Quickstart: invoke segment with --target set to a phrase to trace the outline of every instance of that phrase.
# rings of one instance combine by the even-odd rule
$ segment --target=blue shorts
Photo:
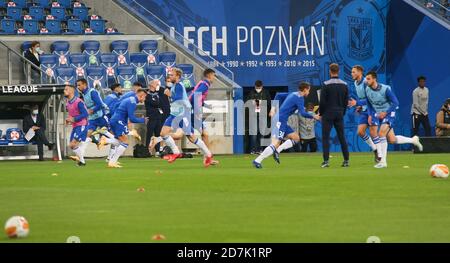
[[[73,128],[70,137],[70,141],[77,140],[75,141],[81,142],[85,141],[87,137],[87,130],[86,126],[77,126]]]
[[[288,124],[287,120],[285,121],[279,121],[273,129],[272,135],[277,129],[277,138],[280,140],[282,140],[288,135],[295,132]]]
[[[94,131],[98,129],[103,127],[107,127],[109,131],[110,128],[109,119],[105,114],[104,116],[93,120],[89,120],[88,126],[88,130],[90,130]]]
[[[368,119],[369,115],[368,112],[361,112],[359,116],[359,120],[358,125],[368,125],[369,123],[368,124]]]
[[[111,129],[116,139],[124,135],[128,135],[129,131],[128,127],[128,123],[121,120],[112,120],[110,124],[111,125]]]
[[[190,135],[194,133],[194,130],[191,124],[191,122],[190,117],[185,117],[181,116],[177,117],[173,115],[169,115],[169,116],[165,121],[164,125],[162,126],[167,126],[172,128],[175,132],[178,128],[184,129],[183,130],[186,135]]]
[[[372,114],[372,126],[380,126],[386,124],[388,124],[392,129],[395,123],[395,120],[396,114],[394,110],[393,112],[389,113],[385,118],[381,119],[378,118],[376,113],[374,114]]]

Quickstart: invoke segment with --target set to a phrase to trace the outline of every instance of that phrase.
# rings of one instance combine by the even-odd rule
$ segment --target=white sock
[[[107,143],[112,145],[113,146],[118,146],[120,143],[121,142],[113,137],[111,138],[106,138],[106,141]]]
[[[373,151],[377,150],[376,149],[376,147],[372,139],[366,134],[365,135],[361,137],[369,146],[372,150]]]
[[[272,145],[267,146],[264,150],[255,160],[257,163],[261,163],[263,160],[272,155],[275,150],[276,152],[276,150],[275,146],[271,144]]]
[[[116,145],[111,144],[108,156],[108,160],[111,160],[113,157],[115,153],[116,147]]]
[[[85,153],[88,143],[86,142],[80,142],[80,147],[79,145],[80,151],[80,155],[79,157],[81,162],[84,163],[85,163],[85,161],[84,157]]]
[[[88,143],[92,142],[92,139],[90,138],[86,138],[85,142]]]
[[[160,136],[156,137],[155,141],[156,140],[155,144],[157,144],[163,141],[163,138]]]
[[[380,137],[381,153],[381,155],[380,155],[382,159],[381,162],[382,163],[386,164],[387,162],[387,154],[388,144],[386,138],[387,137]]]
[[[376,150],[377,150],[378,157],[382,157],[382,149],[380,141],[380,139],[377,135],[377,137],[374,137],[373,140],[374,145]]]
[[[109,163],[111,164],[115,164],[123,153],[124,153],[128,146],[128,144],[122,143],[120,143],[118,147],[117,146],[114,154],[112,158],[111,158]]]
[[[171,136],[167,136],[163,137],[164,142],[165,140],[166,145],[170,147],[174,155],[175,154],[179,154],[180,152],[174,140]]]
[[[114,135],[112,134],[108,131],[104,132],[103,135],[107,136],[109,138],[114,138]]]
[[[408,137],[398,135],[397,137],[396,135],[396,144],[413,144],[413,139]]]
[[[288,140],[287,140],[276,149],[277,152],[280,153],[285,150],[292,148],[296,143],[296,142],[290,139]]]
[[[198,137],[194,143],[195,144],[201,149],[204,155],[204,156],[209,157],[212,155],[210,151],[204,142],[205,141],[203,141],[199,138]]]

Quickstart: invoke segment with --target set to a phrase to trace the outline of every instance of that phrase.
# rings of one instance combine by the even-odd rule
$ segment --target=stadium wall
[[[319,86],[328,76],[327,67],[330,62],[337,62],[344,68],[340,76],[351,84],[350,71],[352,65],[361,64],[368,70],[377,70],[380,81],[391,84],[401,103],[396,131],[409,136],[411,123],[410,110],[412,89],[416,86],[416,76],[422,74],[428,76],[431,91],[430,104],[431,121],[433,126],[435,112],[439,107],[444,97],[449,97],[449,34],[447,30],[402,1],[328,0],[299,1],[287,0],[278,1],[264,0],[258,1],[257,8],[254,2],[244,2],[237,0],[218,1],[196,0],[122,0],[131,5],[136,2],[157,15],[164,21],[220,61],[235,73],[237,83],[244,87],[251,87],[256,79],[260,79],[269,87],[289,87],[289,90],[294,90],[299,81],[305,80]],[[367,151],[368,147],[356,136],[357,117],[350,111],[346,118],[346,135],[352,151]],[[333,150],[339,151],[340,149],[334,134],[332,134]],[[141,16],[146,13],[138,8],[134,11]],[[320,138],[320,124],[316,130]],[[397,151],[402,148],[394,147]]]

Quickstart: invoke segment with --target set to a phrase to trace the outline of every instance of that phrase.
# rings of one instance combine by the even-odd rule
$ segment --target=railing
[[[132,8],[134,12],[140,13],[141,17],[140,18],[156,29],[164,35],[167,41],[175,40],[180,46],[184,47],[185,51],[192,54],[201,60],[210,67],[214,68],[228,78],[234,82],[234,73],[220,62],[211,56],[207,54],[190,40],[186,38],[180,33],[175,30],[155,14],[134,0],[115,0],[119,5],[125,8],[129,9],[128,7]]]
[[[438,23],[450,30],[450,6],[448,0],[442,1],[444,0],[404,0],[404,1],[417,9]]]

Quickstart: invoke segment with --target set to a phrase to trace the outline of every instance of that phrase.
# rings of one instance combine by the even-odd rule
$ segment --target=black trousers
[[[418,135],[419,129],[421,124],[424,127],[426,136],[428,137],[431,136],[431,127],[429,121],[428,115],[417,114],[413,113],[412,117],[413,135]]]
[[[330,137],[331,129],[334,127],[337,133],[338,138],[340,143],[344,159],[345,160],[349,160],[349,152],[347,143],[345,138],[344,131],[344,126],[343,113],[337,112],[330,112],[325,114],[322,118],[322,133],[323,153],[323,157],[324,161],[329,161],[330,141]]]
[[[301,147],[301,152],[307,152],[309,147],[309,152],[316,152],[317,150],[317,143],[316,138],[311,138],[313,139],[302,139],[300,143]]]
[[[151,115],[147,124],[146,141],[146,145],[148,148],[152,136],[156,136],[156,137],[160,136],[160,134],[162,127],[163,122],[162,124],[161,118],[156,118],[152,116]],[[159,144],[157,144],[155,148],[158,152],[159,150]]]
[[[35,131],[35,136],[33,137],[31,141],[36,143],[37,144],[39,160],[43,160],[44,158],[44,151],[43,146],[45,145],[49,146],[49,142],[45,135],[44,131],[38,130]]]

